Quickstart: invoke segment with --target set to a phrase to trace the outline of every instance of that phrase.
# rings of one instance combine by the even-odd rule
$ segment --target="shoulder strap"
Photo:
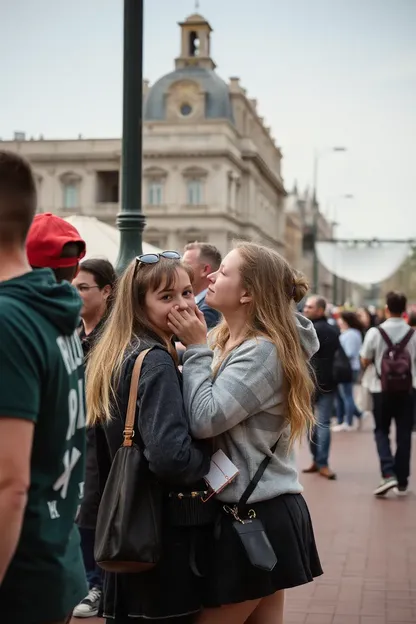
[[[411,328],[407,333],[400,343],[397,346],[398,348],[402,350],[406,348],[408,344],[414,333],[414,330]]]
[[[146,349],[139,354],[135,362],[132,373],[130,385],[128,405],[124,431],[123,432],[124,437],[123,446],[127,447],[132,446],[134,434],[135,415],[136,413],[137,397],[139,381],[142,365],[145,357],[151,349]]]
[[[257,486],[265,471],[276,449],[281,435],[271,449],[271,455],[265,456],[258,468],[253,478],[242,495],[239,501],[238,506],[240,508],[246,505],[248,500]]]
[[[384,329],[380,327],[377,327],[377,328],[381,335],[383,339],[387,345],[389,349],[393,349],[394,347],[394,346],[390,338]]]

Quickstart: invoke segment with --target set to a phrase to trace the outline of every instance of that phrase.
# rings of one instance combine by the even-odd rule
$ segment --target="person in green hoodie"
[[[4,624],[59,624],[67,621],[73,608],[86,593],[86,584],[77,528],[74,521],[83,492],[84,467],[85,419],[83,355],[77,331],[82,303],[75,289],[67,282],[58,283],[51,269],[32,270],[25,249],[25,241],[36,211],[36,192],[34,179],[29,165],[17,155],[0,151],[0,621]],[[53,268],[75,266],[78,260],[69,262],[67,251]],[[64,249],[66,240],[56,231],[55,250]],[[50,245],[45,244],[42,251],[52,258]]]

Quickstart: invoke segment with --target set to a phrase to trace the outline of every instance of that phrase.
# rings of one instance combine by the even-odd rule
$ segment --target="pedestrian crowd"
[[[321,346],[311,359],[317,382],[317,390],[315,394],[316,424],[310,442],[313,461],[310,467],[304,469],[303,473],[315,473],[334,481],[337,475],[329,466],[331,433],[349,432],[361,430],[364,418],[373,417],[376,447],[380,462],[381,482],[374,491],[375,496],[384,496],[391,490],[402,497],[407,494],[410,471],[412,432],[416,430],[416,335],[414,331],[414,316],[407,314],[407,300],[403,293],[391,292],[386,295],[386,304],[382,314],[361,307],[357,311],[333,309],[323,298],[316,296],[309,297],[304,304],[304,315],[312,320]],[[392,422],[395,422],[396,448],[393,454],[390,438]]]
[[[277,252],[255,243],[239,242],[225,257],[211,244],[192,242],[180,253],[174,250],[138,255],[118,278],[108,260],[88,257],[87,246],[73,226],[51,213],[37,213],[35,180],[28,164],[17,155],[0,151],[0,619],[3,624],[65,624],[73,617],[86,618],[98,615],[115,624],[143,621],[209,624],[283,624],[284,590],[310,582],[323,573],[295,459],[296,443],[309,436],[313,463],[306,471],[333,480],[336,476],[329,465],[331,427],[337,433],[352,431],[372,408],[382,480],[375,493],[380,497],[393,489],[399,494],[407,493],[416,378],[416,337],[405,320],[406,298],[397,292],[387,295],[386,320],[377,328],[366,311],[342,311],[337,319],[327,315],[328,304],[319,295],[307,297],[301,314],[296,308],[306,297],[309,285]],[[357,406],[353,387],[364,380],[373,405]],[[397,451],[393,456],[389,436],[392,419],[396,421]]]

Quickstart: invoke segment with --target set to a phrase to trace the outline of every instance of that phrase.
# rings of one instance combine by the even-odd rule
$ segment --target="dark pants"
[[[79,527],[81,538],[81,546],[85,570],[89,588],[96,587],[102,590],[103,580],[103,570],[96,564],[94,556],[94,549],[95,533],[94,529]]]
[[[414,417],[413,424],[413,431],[416,431],[416,389],[413,389],[413,403],[414,401],[413,412]]]
[[[379,457],[382,476],[386,478],[393,476],[397,478],[399,486],[407,487],[410,473],[410,465],[414,402],[413,394],[383,393],[374,393],[373,398],[373,409],[375,424],[374,434]],[[390,439],[390,428],[393,418],[396,425],[396,452],[394,458],[391,450]]]

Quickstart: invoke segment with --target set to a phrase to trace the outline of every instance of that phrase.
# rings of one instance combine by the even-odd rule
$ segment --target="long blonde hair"
[[[247,290],[252,299],[248,311],[248,323],[244,340],[260,336],[267,336],[275,345],[282,368],[286,406],[286,417],[291,426],[290,445],[306,431],[310,432],[314,422],[312,406],[312,396],[314,385],[307,357],[302,348],[295,321],[293,301],[300,302],[308,292],[308,285],[303,275],[293,270],[285,259],[272,249],[252,243],[240,242],[235,246],[242,260],[240,270],[243,288]],[[214,346],[224,353],[230,334],[227,323],[223,320],[211,334]]]
[[[156,291],[164,283],[167,290],[172,288],[177,278],[178,268],[186,269],[192,283],[193,276],[191,268],[180,261],[161,257],[156,264],[139,264],[134,260],[128,267],[119,281],[112,309],[100,338],[91,352],[87,368],[86,401],[88,413],[88,425],[112,419],[112,406],[115,400],[122,368],[128,349],[131,345],[156,334],[147,317],[145,302],[146,293]],[[163,339],[166,347],[175,359],[176,355],[174,347],[167,339]]]

